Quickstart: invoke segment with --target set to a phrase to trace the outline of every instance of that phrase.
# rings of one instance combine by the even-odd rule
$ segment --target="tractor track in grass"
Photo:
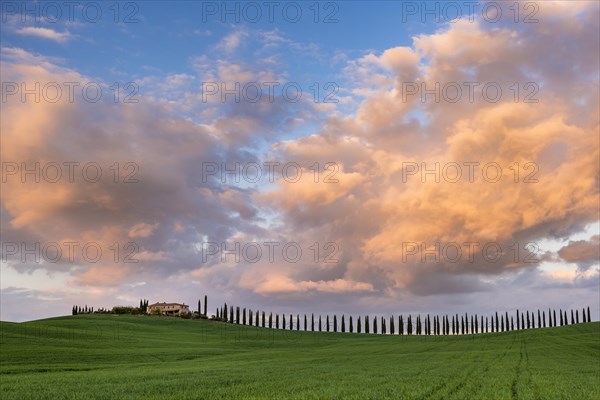
[[[469,381],[474,376],[483,374],[488,371],[491,364],[493,363],[497,363],[503,359],[513,347],[515,340],[513,340],[508,348],[503,353],[498,355],[485,363],[485,367],[481,368],[481,363],[477,362],[477,358],[474,358],[472,366],[463,374],[459,380],[455,380],[448,382],[440,382],[418,398],[420,400],[428,400],[434,398],[440,398],[444,399],[451,398],[463,388],[468,385]]]

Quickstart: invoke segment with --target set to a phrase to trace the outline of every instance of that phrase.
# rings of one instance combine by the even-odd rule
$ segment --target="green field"
[[[99,315],[78,315],[17,324],[1,322],[0,399],[52,399],[326,399],[600,399],[600,326],[598,322],[526,331],[449,337],[401,336],[280,331],[205,321],[162,317]]]

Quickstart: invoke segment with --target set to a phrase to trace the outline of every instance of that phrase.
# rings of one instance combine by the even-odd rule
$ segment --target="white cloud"
[[[25,27],[17,30],[18,35],[19,34],[38,37],[56,41],[62,43],[63,43],[69,40],[74,36],[67,32],[58,32],[52,29],[39,27]]]

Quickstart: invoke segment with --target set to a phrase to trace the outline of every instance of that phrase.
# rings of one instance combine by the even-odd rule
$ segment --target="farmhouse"
[[[188,305],[176,303],[167,303],[163,302],[161,303],[156,303],[148,305],[147,309],[147,313],[150,314],[155,313],[157,309],[161,314],[166,315],[179,315],[191,312]]]

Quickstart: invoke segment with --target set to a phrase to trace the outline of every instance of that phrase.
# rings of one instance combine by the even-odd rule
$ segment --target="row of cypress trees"
[[[285,314],[280,315],[257,310],[258,311],[225,304],[216,310],[216,319],[228,323],[268,328],[325,332],[360,333],[412,335],[450,335],[498,332],[560,326],[580,323],[579,310],[570,310],[570,319],[566,310],[551,310],[545,311],[537,310],[537,314],[529,311],[521,312],[517,309],[515,314],[509,316],[508,311],[503,314],[496,312],[493,316],[463,315],[425,316],[417,315],[415,319],[411,314],[406,319],[400,314],[395,325],[396,319],[392,316],[388,318],[380,317],[359,316],[355,319],[351,316],[342,315],[339,321],[337,315],[330,316],[326,314],[324,322],[319,314],[317,321],[314,314],[310,314],[310,325],[308,316],[304,314],[302,320],[299,313],[294,317],[291,313],[287,319]],[[590,307],[581,310],[581,319],[582,323],[591,322]]]

